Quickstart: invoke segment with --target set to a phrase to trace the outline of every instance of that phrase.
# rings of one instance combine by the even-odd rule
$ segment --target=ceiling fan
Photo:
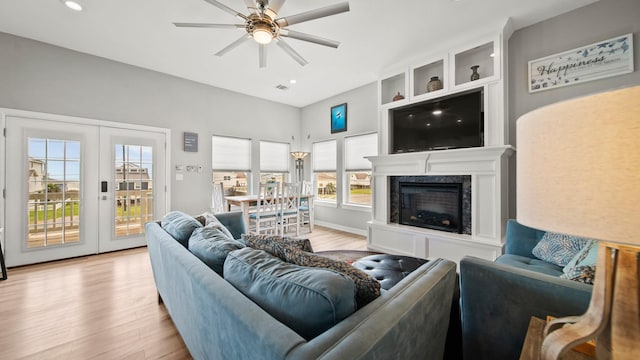
[[[286,0],[244,0],[250,14],[245,15],[215,0],[203,0],[222,10],[243,20],[243,24],[182,23],[173,23],[178,27],[236,29],[242,29],[246,31],[240,38],[219,51],[214,55],[222,56],[243,43],[252,39],[259,45],[259,64],[261,68],[266,67],[266,45],[273,41],[298,63],[303,66],[309,63],[288,44],[284,41],[283,37],[291,38],[331,47],[336,48],[341,44],[336,41],[288,29],[286,27],[292,25],[349,11],[349,3],[345,2],[285,17],[278,17],[278,13]]]

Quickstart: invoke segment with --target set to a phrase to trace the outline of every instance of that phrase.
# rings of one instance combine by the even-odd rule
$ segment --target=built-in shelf
[[[404,71],[396,74],[389,77],[383,78],[380,82],[380,104],[383,105],[393,102],[398,95],[405,99],[407,98],[407,75]]]
[[[494,79],[495,71],[495,64],[494,60],[496,56],[495,45],[495,41],[490,41],[480,45],[453,55],[455,67],[454,66],[455,85],[457,86],[481,80]],[[473,74],[472,67],[477,66],[477,72],[480,77],[476,80],[471,80],[472,72]]]
[[[437,93],[443,93],[448,79],[445,78],[445,69],[444,60],[442,59],[427,64],[412,68],[411,75],[411,80],[412,96],[416,98],[428,93],[436,94]],[[429,84],[432,79],[435,81],[440,81],[441,85],[441,89],[430,89]]]

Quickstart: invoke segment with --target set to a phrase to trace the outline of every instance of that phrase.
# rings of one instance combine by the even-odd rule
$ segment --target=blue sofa
[[[539,260],[532,254],[532,250],[546,232],[521,225],[514,220],[509,220],[507,225],[505,253],[493,262],[472,257],[464,257],[460,263],[460,277],[463,353],[464,359],[518,359],[526,334],[529,322],[532,316],[544,319],[548,315],[559,317],[582,314],[587,310],[593,286],[558,277],[563,273],[562,267]]]
[[[454,263],[440,259],[430,261],[420,267],[379,297],[324,332],[308,341],[270,315],[215,272],[172,237],[156,222],[148,222],[145,228],[153,274],[159,295],[192,356],[196,359],[388,359],[442,359],[456,274]],[[246,230],[240,212],[215,215],[227,227],[236,239]]]

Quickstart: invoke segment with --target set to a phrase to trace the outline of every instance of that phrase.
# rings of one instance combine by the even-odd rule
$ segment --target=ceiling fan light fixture
[[[265,30],[257,30],[253,32],[253,37],[256,42],[263,45],[269,44],[272,40],[272,36],[270,32]]]
[[[270,26],[266,24],[256,24],[252,32],[252,35],[255,41],[259,44],[265,45],[270,43],[273,38],[273,34]]]

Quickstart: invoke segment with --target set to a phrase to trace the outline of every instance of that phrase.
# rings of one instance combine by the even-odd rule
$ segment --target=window
[[[251,140],[249,139],[219,136],[212,136],[212,181],[216,183],[222,182],[224,190],[226,195],[246,195],[248,192],[248,182],[251,166]]]
[[[316,187],[317,198],[319,201],[336,202],[337,184],[336,172],[337,164],[336,166],[337,152],[336,150],[337,144],[336,140],[327,140],[329,141],[324,141],[313,143],[312,156],[312,163],[315,180],[314,182]]]
[[[290,157],[290,146],[288,143],[284,143],[265,141],[260,141],[260,182],[264,183],[268,181],[276,181],[283,185],[289,172]]]
[[[372,199],[371,194],[371,162],[364,158],[366,156],[374,156],[378,154],[377,148],[378,140],[377,133],[359,135],[357,136],[345,137],[344,142],[345,174],[349,189],[345,202],[350,204],[371,206]]]

